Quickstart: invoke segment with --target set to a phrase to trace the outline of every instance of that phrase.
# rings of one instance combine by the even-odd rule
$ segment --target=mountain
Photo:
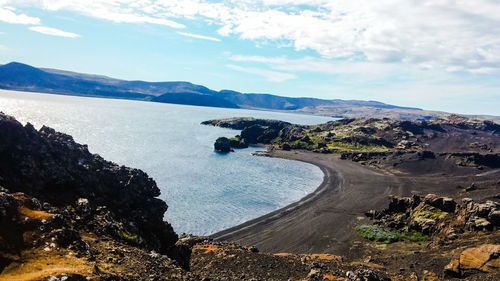
[[[395,106],[375,101],[347,100],[336,99],[330,100],[311,98],[298,98],[286,97],[268,94],[245,93],[229,90],[215,91],[203,86],[181,81],[163,82],[128,81],[98,75],[84,74],[55,69],[37,68],[17,62],[12,62],[0,66],[0,89],[70,95],[126,99],[179,104],[231,108],[239,108],[284,111],[339,117],[373,117],[378,118],[387,117],[395,119],[426,119],[443,115],[444,112],[428,111],[417,108]]]

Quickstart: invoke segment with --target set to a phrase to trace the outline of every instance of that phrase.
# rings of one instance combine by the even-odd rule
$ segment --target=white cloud
[[[241,72],[252,74],[266,78],[268,81],[273,82],[282,82],[293,79],[295,79],[298,77],[296,75],[288,73],[273,71],[265,69],[260,68],[248,67],[243,67],[235,65],[229,64],[225,67]]]
[[[217,38],[208,36],[200,35],[191,33],[183,32],[178,31],[177,33],[180,35],[193,38],[202,39],[207,40],[220,42],[221,40]]]
[[[64,31],[54,28],[43,26],[33,26],[29,28],[30,30],[44,34],[53,36],[66,37],[73,38],[80,37],[80,35],[73,33]]]
[[[0,21],[1,21],[13,24],[37,24],[41,23],[39,18],[27,16],[26,14],[16,14],[13,10],[8,8],[9,7],[0,7]]]
[[[76,12],[91,17],[111,21],[117,23],[146,23],[166,26],[174,28],[184,28],[184,25],[169,19],[165,16],[154,9],[154,5],[156,1],[145,0],[141,1],[129,0],[94,0],[94,1],[80,0],[0,0],[0,6],[7,5],[25,7],[35,7],[50,11],[59,11],[63,10]]]
[[[421,0],[357,0],[343,1],[321,0],[243,0],[235,1],[221,0],[217,1],[199,0],[92,0],[0,0],[0,4],[23,7],[27,6],[40,8],[52,11],[71,11],[92,17],[116,22],[157,24],[181,29],[186,26],[176,21],[184,19],[196,20],[216,26],[221,36],[235,36],[258,43],[272,41],[276,42],[278,47],[291,46],[297,50],[313,50],[326,59],[361,57],[368,62],[379,63],[407,63],[425,68],[483,73],[500,72],[500,4],[495,0]],[[12,12],[2,9],[12,18]]]

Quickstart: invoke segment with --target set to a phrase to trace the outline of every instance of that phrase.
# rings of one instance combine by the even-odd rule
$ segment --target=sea
[[[240,133],[236,130],[200,125],[205,120],[234,117],[250,117],[281,120],[299,124],[320,124],[334,119],[328,117],[253,110],[216,108],[113,99],[82,97],[0,90],[0,111],[13,116],[23,124],[30,123],[39,128],[44,125],[73,136],[76,142],[87,144],[91,153],[98,153],[105,159],[121,165],[141,169],[154,179],[161,191],[160,199],[165,200],[169,207],[164,218],[171,223],[177,233],[189,233],[199,235],[209,235],[268,213],[299,200],[316,189],[324,179],[319,167],[303,162],[251,155],[264,149],[260,147],[252,147],[225,154],[216,153],[213,148],[214,141],[221,136],[231,137]]]

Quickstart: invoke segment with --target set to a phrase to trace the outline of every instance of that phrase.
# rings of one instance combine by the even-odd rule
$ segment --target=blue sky
[[[36,66],[107,75],[115,78],[154,81],[190,81],[216,90],[225,89],[292,96],[351,99],[376,100],[393,104],[462,113],[500,115],[500,2],[492,0],[460,1],[450,0],[415,1],[411,0],[353,0],[349,1],[323,0],[243,0],[237,1],[167,0],[93,0],[0,0],[0,63],[17,61]]]

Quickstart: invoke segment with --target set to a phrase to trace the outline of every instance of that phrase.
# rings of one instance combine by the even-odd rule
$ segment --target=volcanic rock
[[[214,149],[219,152],[226,153],[230,152],[231,150],[230,142],[228,138],[224,137],[220,137],[215,141],[214,145]]]

